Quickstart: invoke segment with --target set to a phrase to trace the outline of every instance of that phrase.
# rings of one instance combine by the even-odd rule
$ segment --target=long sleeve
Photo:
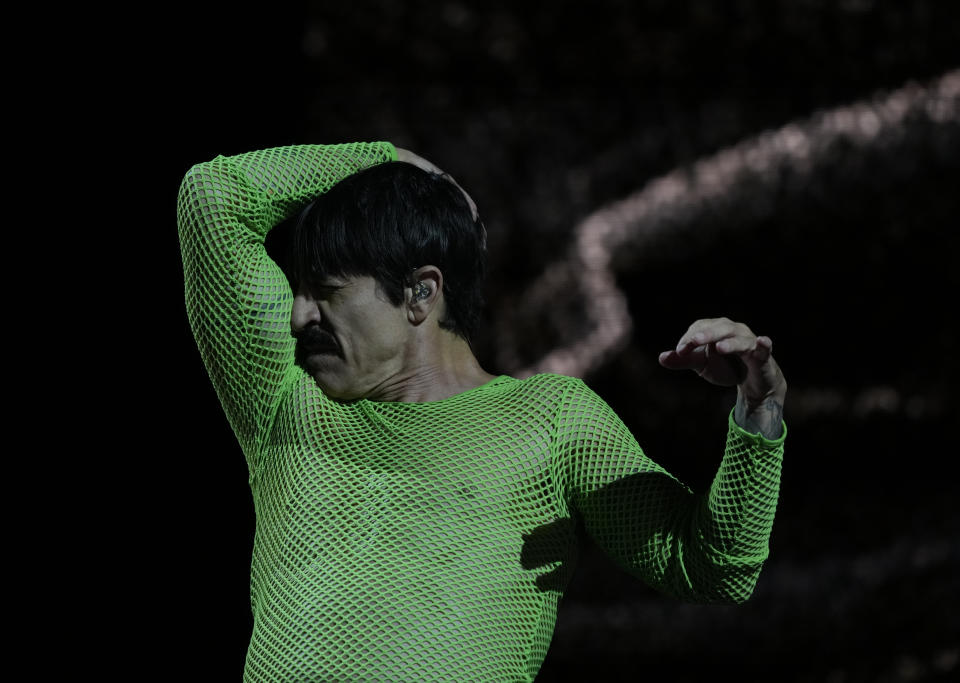
[[[221,156],[191,168],[183,178],[178,198],[178,223],[185,282],[185,299],[188,319],[206,367],[230,423],[245,454],[252,477],[284,383],[293,367],[294,341],[289,331],[293,296],[286,277],[265,251],[266,233],[343,178],[367,166],[396,159],[396,149],[388,142],[324,146],[310,145],[273,148],[230,157]]]
[[[779,490],[779,481],[785,435],[773,442],[743,431],[730,417],[724,456],[709,492],[698,495],[646,456],[620,418],[591,390],[578,381],[567,393],[558,420],[560,439],[555,448],[568,503],[583,519],[587,532],[615,562],[656,589],[688,602],[742,603],[751,595],[766,557]]]

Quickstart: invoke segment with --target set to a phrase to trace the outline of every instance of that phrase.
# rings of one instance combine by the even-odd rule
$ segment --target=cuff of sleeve
[[[729,427],[730,431],[746,441],[762,448],[772,449],[783,445],[787,435],[787,427],[784,421],[781,421],[782,432],[781,436],[774,440],[768,439],[761,434],[757,433],[748,432],[735,422],[734,417],[734,409],[731,409],[728,419]]]
[[[389,142],[385,142],[385,144],[390,156],[390,161],[398,161],[398,155],[395,146]]]

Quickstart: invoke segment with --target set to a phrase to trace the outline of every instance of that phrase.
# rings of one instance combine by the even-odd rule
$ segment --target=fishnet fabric
[[[247,460],[257,522],[251,569],[251,604],[254,622],[243,679],[249,683],[305,681],[532,681],[550,644],[559,602],[575,561],[576,518],[619,565],[669,595],[692,601],[741,602],[751,594],[767,551],[778,491],[783,444],[745,433],[730,420],[724,457],[709,494],[697,496],[649,458],[614,412],[579,379],[543,374],[522,381],[505,376],[446,400],[426,403],[338,402],[325,398],[313,379],[293,364],[294,345],[289,326],[293,298],[286,277],[264,250],[266,232],[340,179],[361,168],[397,157],[390,143],[275,148],[216,160],[193,167],[184,178],[177,204],[188,317],[212,381]]]

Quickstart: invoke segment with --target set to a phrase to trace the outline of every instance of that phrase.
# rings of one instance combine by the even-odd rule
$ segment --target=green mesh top
[[[616,414],[579,379],[544,373],[521,381],[505,376],[445,400],[425,403],[339,402],[326,398],[311,377],[295,365],[290,320],[293,296],[286,277],[264,250],[266,233],[340,179],[365,166],[397,158],[389,142],[329,146],[292,146],[215,159],[192,168],[184,178],[177,203],[188,317],[213,384],[246,458],[257,519],[251,571],[252,632],[244,673],[246,682],[339,681],[533,681],[551,643],[558,605],[575,557],[574,519],[581,518],[587,531],[618,564],[664,593],[689,601],[740,602],[750,596],[765,557],[777,498],[784,437],[774,442],[744,432],[730,420],[724,458],[708,495],[696,495],[648,458]]]

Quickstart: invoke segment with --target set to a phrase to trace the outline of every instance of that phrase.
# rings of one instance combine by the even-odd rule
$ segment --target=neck
[[[462,393],[491,381],[495,376],[483,370],[466,341],[442,330],[437,337],[422,345],[415,345],[403,370],[369,392],[366,398],[377,401],[422,402],[438,401]]]

